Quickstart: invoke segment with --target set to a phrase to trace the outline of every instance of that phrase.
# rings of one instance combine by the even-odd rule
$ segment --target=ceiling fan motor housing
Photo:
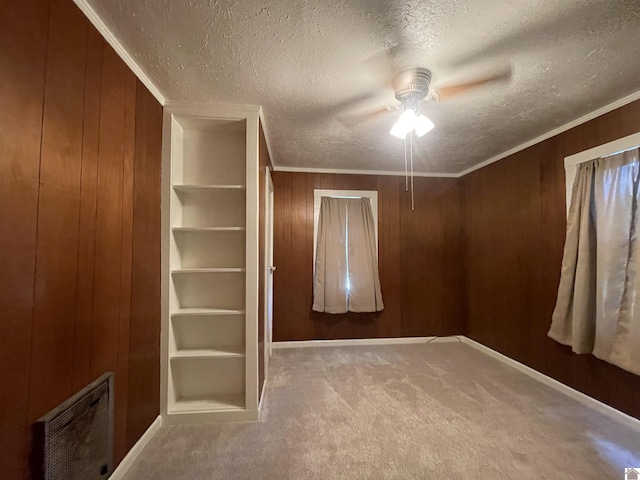
[[[417,104],[427,96],[432,76],[430,70],[423,68],[414,68],[403,71],[399,74],[394,81],[395,93],[395,97],[405,105],[405,108],[410,108],[414,105],[407,105],[415,102]]]

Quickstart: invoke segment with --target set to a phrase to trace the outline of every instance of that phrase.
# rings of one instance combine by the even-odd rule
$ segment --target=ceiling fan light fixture
[[[432,121],[422,114],[416,117],[415,128],[416,136],[421,137],[433,129],[435,126]]]
[[[413,109],[406,109],[399,118],[393,126],[390,132],[390,134],[399,138],[404,139],[408,133],[412,131],[415,127],[418,119]]]

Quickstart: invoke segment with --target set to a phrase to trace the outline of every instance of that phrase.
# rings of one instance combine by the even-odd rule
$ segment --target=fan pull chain
[[[409,134],[410,154],[410,167],[411,173],[410,171],[411,179],[411,210],[413,211],[415,210],[414,199],[414,183],[413,160],[413,132],[412,130]]]
[[[408,167],[407,156],[407,142],[406,137],[405,135],[404,144],[404,151],[405,171],[405,191],[408,191],[409,189]]]

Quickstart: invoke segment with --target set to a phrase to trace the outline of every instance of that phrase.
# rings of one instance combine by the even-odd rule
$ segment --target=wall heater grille
[[[99,480],[108,478],[112,471],[113,465],[112,455],[113,435],[113,373],[108,372],[34,423],[34,452],[35,478],[47,480]]]

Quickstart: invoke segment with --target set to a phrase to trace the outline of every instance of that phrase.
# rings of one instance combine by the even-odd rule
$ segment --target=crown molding
[[[94,10],[87,0],[74,0],[74,2],[108,43],[116,52],[125,63],[133,72],[136,76],[145,86],[161,105],[164,106],[166,102],[165,96],[160,91],[140,66],[136,62]]]
[[[414,172],[414,176],[419,177],[450,178],[459,178],[496,162],[598,117],[640,99],[640,91],[631,94],[521,144],[475,165],[458,173],[434,173]],[[74,0],[74,2],[138,78],[159,102],[162,106],[179,105],[203,105],[192,102],[180,102],[168,101],[152,81],[97,14],[87,0]],[[325,173],[371,175],[405,176],[405,171],[387,171],[313,168],[280,166],[276,165],[267,130],[266,122],[261,107],[251,107],[251,109],[257,108],[259,117],[263,128],[269,154],[274,171],[313,173]]]
[[[628,104],[640,99],[640,90],[613,102],[552,130],[486,160],[458,173],[422,173],[414,172],[414,176],[419,177],[454,178],[459,178],[528,148],[571,129]],[[381,175],[404,176],[406,172],[400,171],[386,171],[331,169],[277,166],[274,163],[274,170],[278,171],[312,173],[325,173],[348,174],[371,175]]]
[[[390,176],[404,176],[407,174],[403,171],[390,171],[368,170],[331,169],[315,168],[294,167],[274,166],[274,171],[302,173],[331,174],[342,174],[365,175]],[[456,178],[460,175],[452,173],[424,173],[414,172],[414,177],[452,178]]]
[[[572,121],[543,134],[513,148],[491,158],[459,173],[458,177],[464,176],[523,150],[562,133],[621,107],[640,99],[640,90],[602,107]]]
[[[257,105],[248,105],[215,103],[184,101],[179,101],[168,100],[164,103],[165,110],[169,111],[174,114],[181,115],[211,117],[234,119],[239,118],[244,118],[252,116],[258,117],[261,107]]]

